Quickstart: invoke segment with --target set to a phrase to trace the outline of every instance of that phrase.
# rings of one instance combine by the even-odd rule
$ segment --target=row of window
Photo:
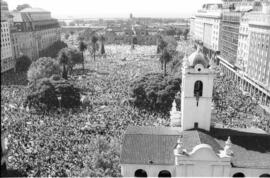
[[[139,169],[135,171],[134,176],[135,177],[148,177],[148,175],[146,171],[142,169]],[[163,170],[159,172],[158,177],[171,177],[172,176],[170,172],[167,170]]]

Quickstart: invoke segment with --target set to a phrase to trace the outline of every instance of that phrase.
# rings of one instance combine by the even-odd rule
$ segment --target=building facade
[[[250,36],[250,45],[249,52],[250,54],[248,58],[247,76],[251,78],[253,80],[258,84],[267,89],[270,91],[270,2],[264,2],[262,11],[257,11],[251,12],[249,16],[250,18],[249,24]]]
[[[238,47],[237,55],[236,66],[240,68],[243,72],[246,72],[247,68],[249,51],[249,44],[250,40],[249,29],[249,23],[248,12],[241,17],[240,24],[239,34]]]
[[[223,12],[222,22],[221,35],[221,48],[220,53],[221,51],[221,56],[227,60],[230,63],[234,65],[236,61],[237,56],[238,44],[239,32],[240,22],[241,12],[232,11],[228,10]]]
[[[19,50],[22,54],[27,55],[30,59],[34,60],[38,59],[40,52],[45,49],[51,45],[55,42],[61,40],[60,32],[60,28],[59,24],[57,20],[51,17],[51,13],[42,9],[38,8],[26,8],[21,11],[17,12],[12,12],[13,18],[13,24],[14,28],[13,35],[14,40],[18,41]]]
[[[12,53],[12,47],[10,33],[9,23],[6,21],[1,19],[1,73],[9,70],[13,69],[15,65],[15,62]]]
[[[195,17],[191,17],[190,20],[190,32],[189,32],[191,40],[194,40],[195,34],[195,30],[194,32],[195,28],[195,20],[196,18]]]
[[[204,4],[203,9],[199,10],[198,11],[195,16],[196,16],[195,25],[195,39],[203,42],[204,49],[206,53],[210,56],[215,53],[219,51],[220,51],[220,31],[222,14],[221,7],[222,9],[222,4]]]

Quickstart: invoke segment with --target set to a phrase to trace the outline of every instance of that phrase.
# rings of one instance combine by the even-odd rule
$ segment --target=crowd
[[[1,130],[8,130],[9,146],[8,166],[14,169],[21,169],[26,170],[28,176],[82,176],[82,170],[86,170],[90,176],[120,176],[119,157],[119,149],[117,149],[121,143],[121,139],[128,126],[134,125],[141,126],[169,126],[169,115],[140,110],[131,106],[123,101],[129,98],[129,86],[133,79],[141,75],[151,72],[161,72],[159,62],[156,57],[148,57],[156,54],[156,48],[151,46],[145,47],[137,46],[134,51],[130,51],[130,46],[125,46],[124,49],[129,55],[133,55],[140,60],[135,61],[131,60],[124,61],[120,60],[125,53],[121,51],[121,46],[105,46],[106,50],[108,54],[106,58],[97,58],[95,62],[94,60],[86,57],[86,73],[84,77],[75,72],[82,66],[76,66],[73,75],[70,79],[73,83],[81,89],[83,94],[88,97],[91,103],[91,107],[65,110],[60,110],[48,113],[38,114],[21,107],[24,100],[27,95],[28,91],[27,87],[20,85],[1,85]],[[104,148],[97,149],[100,138],[104,139],[106,143],[107,151],[100,151]],[[101,68],[106,70],[106,74],[99,72]],[[184,49],[187,44],[183,44],[179,49]],[[144,54],[145,58],[141,58]],[[99,69],[96,64],[99,64]]]

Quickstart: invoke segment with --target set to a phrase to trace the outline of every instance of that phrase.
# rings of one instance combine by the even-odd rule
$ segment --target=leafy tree
[[[177,30],[176,34],[179,36],[183,35],[183,31],[180,29],[178,30]]]
[[[24,55],[16,59],[16,61],[15,68],[17,72],[21,72],[26,71],[28,70],[32,62],[30,58],[28,56]]]
[[[103,35],[100,37],[101,45],[101,50],[100,52],[103,56],[105,54],[105,50],[104,45],[105,37]]]
[[[164,71],[164,75],[166,75],[166,71],[167,63],[169,63],[172,59],[172,55],[168,52],[169,51],[165,48],[162,53],[159,60],[160,60],[163,65],[164,63],[164,68],[163,66]]]
[[[32,7],[28,4],[23,4],[21,5],[17,5],[16,10],[19,11],[20,11],[26,8],[30,8]]]
[[[67,32],[65,35],[65,39],[67,40],[70,36]]]
[[[31,64],[27,74],[28,81],[33,82],[34,82],[39,79],[44,78],[48,78],[55,74],[55,75],[59,75],[61,74],[61,70],[59,65],[57,61],[55,59],[48,57],[44,57],[40,58],[36,61]]]
[[[61,102],[60,100],[61,106],[61,107],[66,108],[72,108],[80,106],[80,94],[79,89],[75,87],[66,80],[53,80],[51,81],[55,89],[56,95],[61,97]]]
[[[74,31],[70,31],[70,35],[74,35],[75,32]]]
[[[132,98],[131,100],[135,106],[139,107],[140,108],[153,110],[159,112],[167,112],[171,109],[171,105],[173,101],[175,98],[176,93],[180,91],[181,78],[175,78],[171,76],[165,76],[161,74],[154,73],[150,73],[132,82],[129,93]]]
[[[53,58],[57,57],[59,51],[62,49],[67,47],[67,44],[62,41],[57,41],[50,46],[40,52],[39,55],[41,57],[49,57]]]
[[[189,32],[189,29],[185,29],[183,33],[185,40],[187,40],[187,36]]]
[[[97,50],[97,44],[96,46],[98,39],[96,36],[92,36],[91,41],[92,51],[93,49],[94,60],[95,62],[95,54]]]
[[[55,89],[50,80],[51,79],[46,78],[42,78],[42,79],[37,80],[37,82],[31,84],[30,89],[31,91],[27,97],[25,102],[24,105],[30,107],[28,108],[33,108],[37,110],[38,111],[47,111],[53,108],[55,108],[59,105]]]
[[[162,52],[167,46],[168,45],[167,42],[166,43],[162,37],[159,37],[158,41],[157,50],[157,54],[163,53]]]
[[[81,55],[83,60],[82,64],[83,66],[83,72],[85,70],[84,63],[84,52],[87,48],[87,45],[82,41],[80,41],[79,46],[79,50],[81,51]]]

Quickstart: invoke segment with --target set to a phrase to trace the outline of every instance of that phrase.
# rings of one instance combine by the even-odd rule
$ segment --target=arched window
[[[268,173],[264,174],[263,174],[258,177],[266,178],[269,178],[270,176],[270,174],[266,174]]]
[[[147,175],[146,171],[142,169],[139,169],[135,171],[135,177],[147,177]]]
[[[194,96],[199,97],[201,97],[203,92],[203,85],[202,81],[196,81],[194,85]]]
[[[245,177],[245,175],[241,172],[237,172],[239,173],[236,173],[232,176],[235,177]]]
[[[160,171],[158,175],[158,177],[171,177],[171,173],[169,171],[165,170],[161,171]]]

